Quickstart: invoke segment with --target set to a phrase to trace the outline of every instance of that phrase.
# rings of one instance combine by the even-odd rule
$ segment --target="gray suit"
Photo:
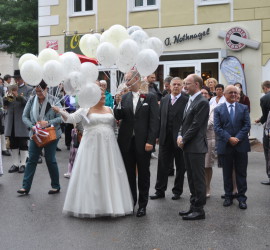
[[[22,118],[23,111],[28,99],[29,99],[32,89],[31,87],[24,85],[23,87],[19,87],[18,90],[18,97],[12,102],[8,102],[8,98],[4,98],[4,104],[7,108],[7,114],[5,120],[5,136],[9,136],[8,137],[12,136],[12,130],[14,130],[14,137],[28,137],[29,132],[25,124],[23,123]]]
[[[191,196],[190,201],[192,210],[200,212],[203,211],[203,207],[206,202],[205,172],[205,154],[208,151],[206,133],[207,128],[209,113],[209,105],[208,100],[199,94],[193,101],[184,115],[183,122],[178,135],[182,135],[182,140],[184,144],[183,150],[184,152],[184,157],[188,180]]]

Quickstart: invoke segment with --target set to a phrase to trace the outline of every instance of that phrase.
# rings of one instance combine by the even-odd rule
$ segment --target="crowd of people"
[[[61,190],[58,166],[56,159],[57,144],[62,134],[61,127],[65,129],[65,145],[70,151],[68,169],[64,176],[70,179],[63,210],[64,213],[77,217],[122,216],[134,213],[134,208],[138,203],[137,217],[145,216],[149,198],[155,200],[164,198],[167,190],[169,176],[175,176],[171,199],[176,200],[180,199],[183,192],[184,178],[186,173],[190,192],[190,205],[188,209],[178,212],[183,220],[196,220],[205,219],[204,205],[211,194],[212,169],[217,158],[218,166],[222,168],[224,188],[224,207],[231,206],[236,197],[240,209],[246,209],[247,174],[248,154],[250,150],[249,133],[251,127],[249,98],[243,93],[241,83],[225,86],[218,83],[216,79],[210,78],[204,83],[202,78],[195,74],[190,74],[184,79],[177,77],[167,77],[164,81],[164,90],[162,94],[155,82],[155,72],[143,80],[137,70],[132,70],[125,74],[125,88],[113,98],[107,89],[106,80],[97,81],[102,93],[100,101],[94,106],[87,109],[78,107],[77,97],[63,94],[62,101],[50,91],[44,80],[34,88],[27,85],[20,76],[20,72],[16,70],[13,77],[15,82],[9,82],[13,78],[8,75],[0,79],[1,133],[2,156],[11,154],[13,163],[8,172],[24,173],[21,187],[17,192],[21,195],[27,195],[30,191],[35,172],[40,156],[44,154],[51,181],[51,188],[48,194],[57,194]],[[262,117],[255,122],[265,124],[263,142],[268,180],[261,183],[270,186],[270,160],[269,153],[270,115],[270,81],[266,81],[261,85],[265,94],[261,99]],[[43,147],[39,147],[31,137],[38,131],[53,126],[56,130],[56,139]],[[150,183],[150,167],[151,155],[155,150],[156,143],[159,145],[157,172],[154,194],[149,195]],[[0,156],[0,175],[3,174],[2,160]],[[145,80],[149,90],[145,93]],[[9,150],[6,149],[7,140]]]

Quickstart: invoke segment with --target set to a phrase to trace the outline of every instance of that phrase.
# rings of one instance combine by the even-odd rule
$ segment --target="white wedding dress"
[[[115,121],[114,117],[111,113],[103,114],[94,113],[87,115],[87,110],[79,109],[76,113],[70,114],[65,113],[68,117],[66,123],[76,123],[83,120],[84,130],[82,139],[78,149],[67,192],[63,209],[64,213],[77,217],[122,216],[133,213],[133,202],[126,172],[120,151],[116,140],[114,131]]]

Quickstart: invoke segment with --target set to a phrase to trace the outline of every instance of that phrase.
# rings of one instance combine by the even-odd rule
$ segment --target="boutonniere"
[[[146,96],[145,94],[140,94],[140,101],[143,102],[145,100]]]

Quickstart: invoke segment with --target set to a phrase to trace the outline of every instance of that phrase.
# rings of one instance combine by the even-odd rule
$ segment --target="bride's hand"
[[[52,108],[55,113],[59,113],[60,112],[60,108],[56,106],[52,106]]]

